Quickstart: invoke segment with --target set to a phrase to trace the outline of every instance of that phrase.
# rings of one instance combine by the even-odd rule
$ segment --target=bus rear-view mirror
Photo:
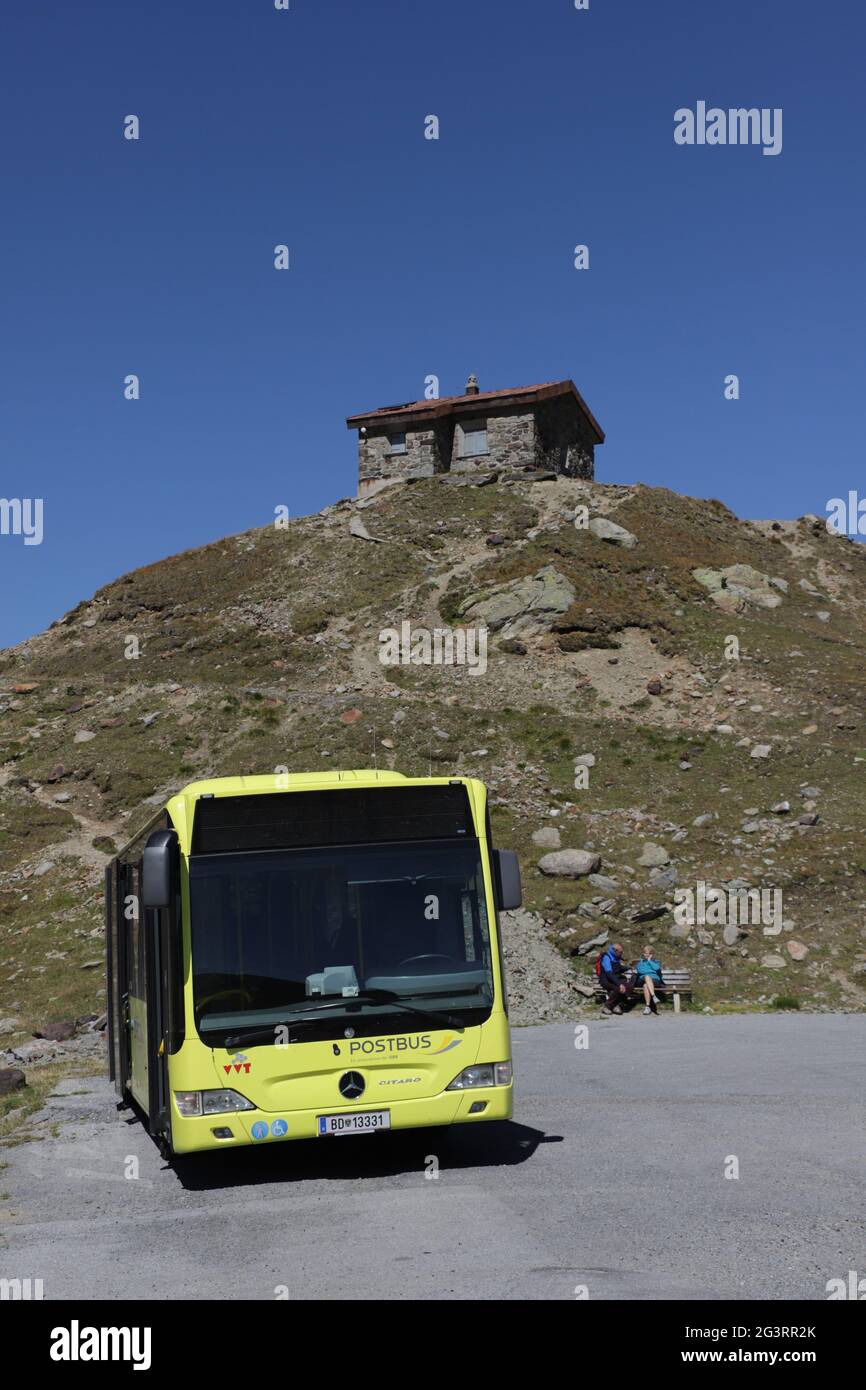
[[[515,852],[507,850],[496,850],[495,854],[496,860],[496,876],[499,892],[499,907],[505,911],[522,907],[522,890],[519,863]]]
[[[177,834],[171,830],[159,830],[151,833],[144,850],[142,860],[142,904],[145,909],[163,909],[171,905],[175,888],[175,870],[177,855]]]

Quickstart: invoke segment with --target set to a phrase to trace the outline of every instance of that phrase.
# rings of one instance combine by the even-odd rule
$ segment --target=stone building
[[[605,442],[603,432],[571,380],[481,393],[475,376],[470,376],[463,395],[385,407],[349,417],[347,427],[359,432],[359,496],[369,492],[380,480],[429,476],[440,473],[508,468],[513,471],[552,471],[574,477],[593,479],[595,445]]]

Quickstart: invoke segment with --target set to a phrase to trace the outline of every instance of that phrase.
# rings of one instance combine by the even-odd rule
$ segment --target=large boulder
[[[637,537],[623,527],[605,517],[593,517],[589,523],[588,530],[596,539],[628,549],[634,548],[638,543]]]
[[[535,574],[468,595],[458,608],[461,620],[482,623],[492,632],[500,632],[507,639],[520,634],[534,634],[549,630],[555,620],[570,609],[575,597],[575,591],[569,580],[552,566],[546,566]]]
[[[746,603],[770,609],[780,606],[783,601],[780,591],[785,581],[778,581],[746,564],[735,564],[719,570],[703,567],[696,568],[692,572],[694,579],[708,590],[713,601],[726,611],[732,611]]]
[[[561,876],[574,878],[587,876],[598,871],[601,866],[601,857],[598,853],[574,849],[562,849],[546,855],[539,861],[538,867],[543,874],[551,876]]]
[[[75,1020],[68,1020],[46,1023],[42,1028],[34,1032],[35,1037],[54,1042],[61,1042],[69,1040],[74,1036],[76,1029]]]

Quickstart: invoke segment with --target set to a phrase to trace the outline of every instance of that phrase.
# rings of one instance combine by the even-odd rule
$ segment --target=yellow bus
[[[392,772],[351,771],[213,779],[188,785],[114,858],[105,871],[110,1074],[122,1099],[138,1105],[164,1155],[305,1138],[329,1138],[409,1128],[508,1119],[512,1113],[512,1063],[498,913],[522,902],[517,856],[492,847],[486,788],[472,778],[408,778]]]

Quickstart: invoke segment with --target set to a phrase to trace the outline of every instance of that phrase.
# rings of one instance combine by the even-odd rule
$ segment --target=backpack
[[[596,958],[594,965],[594,970],[596,977],[600,979],[601,975],[602,963],[606,951],[602,951]]]

